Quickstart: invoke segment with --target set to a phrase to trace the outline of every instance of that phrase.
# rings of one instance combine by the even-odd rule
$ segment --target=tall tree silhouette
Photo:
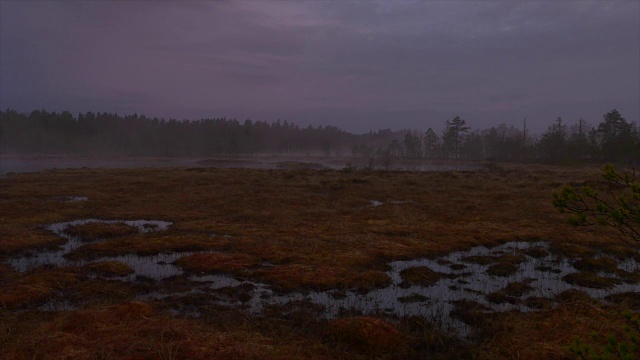
[[[443,140],[445,149],[455,158],[459,158],[459,154],[460,146],[462,142],[463,138],[463,134],[467,133],[470,127],[466,126],[465,120],[460,117],[461,116],[456,116],[452,121],[446,120],[446,127],[443,133]]]

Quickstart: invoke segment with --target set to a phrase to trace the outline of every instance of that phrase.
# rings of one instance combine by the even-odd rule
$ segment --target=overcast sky
[[[596,125],[604,113],[616,107],[630,122],[640,120],[640,1],[359,1],[229,1],[185,2],[99,1],[4,1],[0,1],[0,107],[26,112],[36,109],[129,113],[180,119],[223,117],[271,121],[278,118],[302,125],[334,125],[350,131],[361,132],[383,128],[441,129],[445,121],[460,114],[473,129],[489,127],[503,122],[520,126],[526,116],[532,129],[541,133],[559,115],[570,124],[581,117]]]

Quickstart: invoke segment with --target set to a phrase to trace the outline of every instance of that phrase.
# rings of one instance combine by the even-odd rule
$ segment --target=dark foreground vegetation
[[[638,336],[637,319],[640,303],[637,292],[615,295],[602,302],[577,289],[558,294],[552,307],[543,299],[531,299],[533,312],[490,312],[474,301],[461,302],[454,315],[470,327],[469,337],[449,332],[428,318],[347,311],[329,319],[318,315],[323,310],[305,302],[270,306],[258,315],[245,312],[240,306],[212,305],[196,294],[188,295],[192,283],[182,275],[158,281],[142,277],[121,281],[133,272],[119,261],[90,262],[102,256],[133,256],[172,252],[181,255],[176,264],[188,274],[229,274],[239,278],[265,283],[281,294],[327,289],[337,291],[366,291],[388,285],[387,269],[390,261],[430,258],[480,245],[493,246],[516,240],[548,243],[550,252],[567,257],[578,272],[570,279],[587,287],[610,288],[617,279],[600,276],[603,271],[621,272],[612,260],[640,259],[638,251],[620,242],[616,229],[605,227],[574,228],[554,207],[551,194],[566,185],[588,185],[604,193],[608,185],[600,175],[600,167],[571,167],[506,165],[489,171],[457,172],[399,172],[377,171],[212,169],[204,168],[111,170],[52,170],[0,178],[0,357],[10,359],[43,358],[209,359],[213,358],[258,359],[340,358],[415,359],[574,359],[588,347],[591,353],[606,353],[612,337],[628,344]],[[169,221],[172,226],[156,232],[152,223],[140,225],[151,231],[138,232],[124,222],[75,224],[65,231],[87,242],[69,256],[86,261],[86,266],[41,266],[21,273],[5,262],[10,259],[36,257],[40,249],[53,249],[66,242],[43,226],[79,219],[133,220],[138,219]],[[490,302],[508,301],[530,290],[526,282],[507,284],[502,291],[491,295]],[[429,284],[442,277],[422,267],[402,274],[409,283]],[[501,277],[525,256],[502,255],[504,262],[490,265],[494,277]],[[242,302],[245,287],[222,288],[206,296],[233,296]],[[144,299],[139,296],[156,290],[184,293],[182,297]],[[624,281],[636,282],[638,273],[624,273]],[[479,263],[493,260],[477,257],[467,260]],[[526,256],[545,256],[532,248]],[[630,346],[632,359],[640,354]],[[199,255],[189,251],[208,251]]]
[[[460,116],[446,121],[444,131],[384,130],[357,135],[332,126],[303,128],[291,123],[278,121],[274,123],[247,120],[240,122],[234,119],[204,119],[195,121],[151,118],[136,114],[123,116],[107,113],[82,113],[75,117],[69,112],[34,111],[29,114],[22,114],[12,110],[0,111],[0,154],[57,154],[107,156],[199,157],[223,154],[231,155],[276,154],[319,155],[337,157],[350,156],[369,159],[391,159],[398,158],[421,159],[483,159],[565,163],[570,162],[626,162],[640,160],[640,139],[635,122],[627,120],[615,109],[603,115],[601,123],[589,124],[581,119],[569,126],[561,117],[556,119],[543,134],[533,134],[527,129],[525,120],[522,129],[503,124],[487,129],[473,129]]]

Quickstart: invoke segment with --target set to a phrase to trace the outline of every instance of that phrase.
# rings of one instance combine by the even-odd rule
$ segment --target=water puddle
[[[110,280],[129,281],[144,279],[171,281],[180,275],[187,287],[175,292],[158,290],[140,295],[139,300],[179,299],[183,297],[198,295],[204,300],[203,306],[213,304],[237,307],[258,315],[271,305],[293,306],[300,303],[317,305],[323,309],[321,317],[334,318],[345,312],[369,314],[381,312],[396,316],[421,316],[439,324],[444,328],[465,336],[469,330],[466,324],[455,316],[458,305],[473,302],[488,312],[500,312],[512,310],[527,312],[555,305],[557,295],[571,289],[582,291],[593,298],[604,300],[607,296],[619,293],[640,292],[640,264],[636,259],[628,258],[620,261],[601,253],[591,260],[614,265],[607,268],[597,268],[588,273],[606,281],[600,287],[570,280],[574,275],[580,275],[578,259],[572,259],[553,253],[546,242],[511,242],[493,247],[478,246],[465,251],[457,251],[436,259],[420,259],[390,262],[387,274],[392,282],[390,286],[365,293],[354,291],[316,291],[283,294],[274,292],[268,284],[235,278],[227,275],[187,275],[172,263],[181,257],[202,252],[179,252],[142,256],[131,254],[88,260],[73,260],[64,256],[89,243],[85,239],[68,234],[69,227],[94,223],[123,224],[136,228],[139,232],[162,231],[171,226],[170,222],[150,220],[111,220],[86,219],[49,225],[47,229],[68,241],[58,249],[41,251],[30,256],[8,260],[8,264],[18,271],[27,271],[43,265],[66,266],[81,266],[102,261],[118,261],[131,267],[134,273]],[[68,310],[70,305],[64,302],[61,310]],[[197,310],[189,309],[191,315],[198,314]],[[90,243],[105,241],[97,238]]]
[[[145,257],[139,257],[135,255],[128,255],[113,257],[103,258],[90,261],[82,260],[72,260],[65,256],[80,248],[89,244],[102,242],[107,240],[99,239],[89,241],[79,236],[75,236],[67,232],[69,228],[77,226],[92,224],[123,224],[135,228],[138,232],[143,233],[166,230],[172,223],[163,221],[151,220],[112,220],[90,219],[82,219],[73,221],[56,223],[48,226],[44,229],[52,232],[67,241],[57,249],[48,250],[44,250],[25,256],[8,260],[8,264],[14,269],[21,272],[28,271],[44,265],[51,265],[59,267],[72,266],[83,266],[90,263],[107,260],[121,261],[141,271],[142,275],[146,275],[150,272],[166,272],[166,270],[152,269],[146,263],[163,261],[168,263],[174,261],[178,256],[174,258],[168,255],[160,255]]]
[[[53,198],[61,202],[81,202],[88,201],[88,197],[84,196],[57,196]]]
[[[386,204],[391,204],[395,205],[404,204],[410,203],[407,201],[403,201],[393,200],[386,202],[381,201],[377,200],[371,200],[369,201],[372,207],[377,207]]]
[[[568,284],[564,277],[577,272],[570,259],[559,257],[548,252],[549,246],[544,242],[511,242],[493,248],[475,247],[466,251],[454,252],[437,259],[422,259],[391,262],[387,275],[392,279],[392,285],[363,294],[355,291],[345,291],[338,294],[334,291],[282,294],[275,293],[265,284],[247,281],[242,282],[227,276],[192,276],[190,280],[208,283],[211,290],[250,284],[251,296],[243,301],[218,299],[214,302],[241,307],[255,314],[261,314],[267,306],[304,302],[322,306],[324,310],[323,317],[333,318],[344,312],[383,313],[398,316],[420,316],[431,320],[443,327],[463,335],[468,333],[469,329],[466,324],[451,315],[456,308],[456,303],[471,301],[478,303],[492,312],[515,310],[525,312],[537,310],[539,301],[524,301],[495,303],[489,300],[488,295],[505,289],[509,284],[520,283],[528,285],[522,299],[545,299],[553,306],[556,296],[569,289],[584,291],[593,298],[602,299],[611,294],[640,291],[640,283],[620,283],[604,290]],[[409,284],[402,276],[404,270],[424,267],[443,275],[431,285]],[[513,274],[507,276],[493,275],[486,273],[497,260],[506,256],[521,256],[521,260]],[[640,265],[637,261],[628,259],[618,264],[618,268],[631,273],[640,272]],[[536,249],[536,256],[526,255],[526,250]],[[617,279],[616,274],[598,273]]]

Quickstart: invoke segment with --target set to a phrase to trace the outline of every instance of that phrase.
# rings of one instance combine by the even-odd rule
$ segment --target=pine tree
[[[462,136],[469,131],[470,127],[466,126],[465,120],[459,117],[461,116],[456,116],[452,121],[446,121],[446,127],[443,133],[443,138],[444,146],[451,154],[452,152],[454,158],[458,158],[460,146],[462,142]]]

